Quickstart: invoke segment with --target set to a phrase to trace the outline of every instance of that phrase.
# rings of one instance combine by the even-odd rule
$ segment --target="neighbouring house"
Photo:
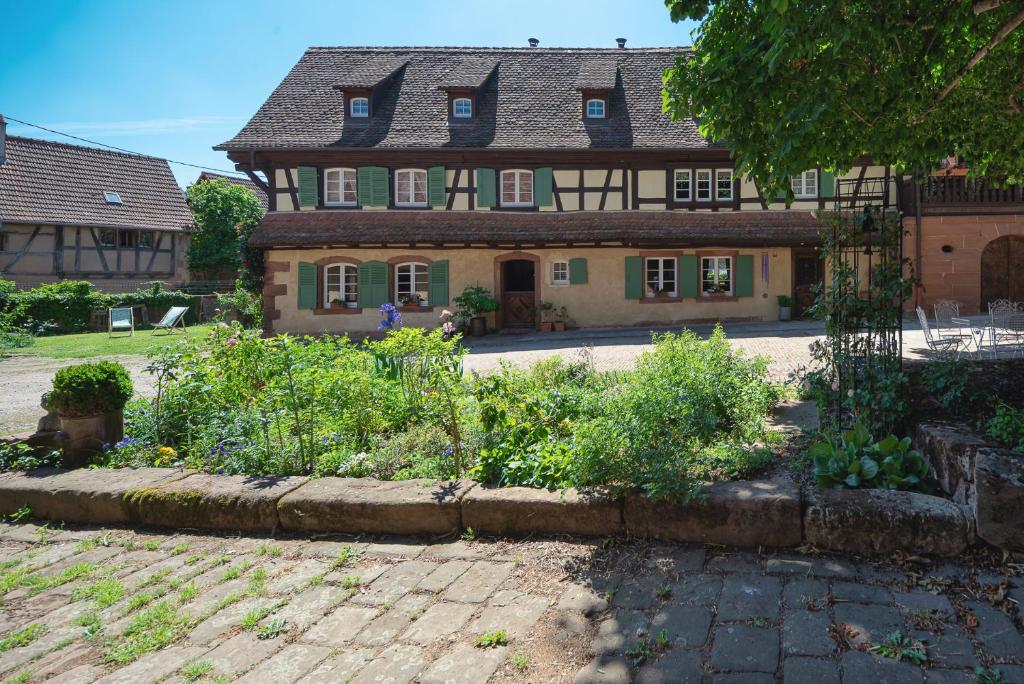
[[[264,211],[268,210],[268,198],[265,189],[265,184],[259,185],[253,180],[246,178],[235,177],[213,172],[203,171],[196,180],[196,182],[211,180],[220,180],[226,183],[243,187],[248,189],[254,192]]]
[[[99,289],[110,291],[132,290],[156,280],[175,285],[188,281],[186,257],[193,220],[185,199],[166,161],[160,159],[24,137],[0,136],[0,278],[12,280],[21,288],[66,279],[90,280]],[[5,127],[0,116],[0,131]]]
[[[265,324],[269,333],[367,333],[377,329],[381,303],[398,304],[406,324],[432,326],[454,297],[473,284],[490,288],[501,304],[489,323],[500,329],[531,329],[537,324],[542,301],[565,308],[572,325],[587,326],[676,324],[703,321],[776,319],[778,295],[793,296],[798,316],[813,300],[811,289],[824,275],[818,252],[819,210],[834,207],[835,177],[815,168],[791,179],[796,200],[788,210],[779,197],[765,197],[753,182],[735,175],[727,146],[702,138],[694,120],[674,121],[662,111],[662,76],[682,48],[626,49],[623,41],[612,49],[476,48],[310,48],[238,135],[217,147],[268,193],[268,211],[251,242],[266,249]],[[872,178],[898,185],[888,168],[866,163],[849,171],[848,179]]]

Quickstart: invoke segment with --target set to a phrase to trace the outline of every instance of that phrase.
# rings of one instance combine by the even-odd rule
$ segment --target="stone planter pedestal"
[[[122,409],[112,412],[90,416],[76,417],[60,416],[61,429],[67,436],[62,463],[62,468],[71,469],[85,466],[91,456],[99,452],[104,444],[113,444],[123,439],[124,423]]]

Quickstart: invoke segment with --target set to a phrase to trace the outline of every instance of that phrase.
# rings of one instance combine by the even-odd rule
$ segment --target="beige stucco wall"
[[[610,248],[567,248],[526,250],[540,259],[541,301],[551,301],[556,307],[566,306],[572,323],[581,327],[680,323],[715,320],[774,320],[777,316],[776,295],[791,293],[791,254],[789,248],[741,249],[738,253],[754,255],[754,296],[728,301],[716,301],[690,298],[679,302],[647,303],[625,299],[625,257],[642,254],[636,249]],[[273,321],[273,331],[299,334],[344,333],[368,333],[376,330],[380,318],[376,310],[339,314],[319,314],[297,308],[297,265],[299,261],[315,262],[329,256],[342,255],[360,260],[386,260],[411,253],[409,249],[378,249],[340,250],[273,250],[267,254],[267,262],[288,263],[288,270],[273,272],[267,279],[267,287],[283,286],[284,293],[274,297],[274,305],[280,312],[280,318]],[[509,252],[495,249],[419,250],[415,253],[433,260],[449,259],[449,291],[453,297],[471,285],[480,285],[495,291],[495,258]],[[588,259],[588,283],[564,286],[550,284],[552,261],[579,257]],[[440,310],[439,306],[433,311],[402,313],[405,325],[431,327],[437,326]],[[764,251],[769,255],[769,283],[765,286],[761,271],[761,255]],[[665,255],[692,254],[696,250],[661,250]],[[716,251],[702,248],[701,252]],[[719,251],[737,251],[724,248]]]

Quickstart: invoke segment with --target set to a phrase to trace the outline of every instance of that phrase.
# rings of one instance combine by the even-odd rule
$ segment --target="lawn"
[[[206,336],[213,324],[189,326],[185,333],[178,332],[170,334],[161,331],[155,335],[149,330],[137,331],[131,337],[121,334],[111,338],[106,332],[40,337],[35,339],[34,344],[28,347],[9,350],[10,355],[28,355],[62,359],[83,359],[95,357],[127,355],[144,355],[150,351],[168,346],[187,336],[190,340]]]

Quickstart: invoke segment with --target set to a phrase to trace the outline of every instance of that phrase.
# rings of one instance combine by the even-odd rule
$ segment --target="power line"
[[[91,140],[21,120],[8,115],[4,115],[5,119],[24,125],[39,129],[51,133],[94,145],[137,156],[164,161],[169,163],[191,167],[199,169],[221,173],[241,175],[245,173],[234,170],[226,170],[183,162],[138,152]]]

